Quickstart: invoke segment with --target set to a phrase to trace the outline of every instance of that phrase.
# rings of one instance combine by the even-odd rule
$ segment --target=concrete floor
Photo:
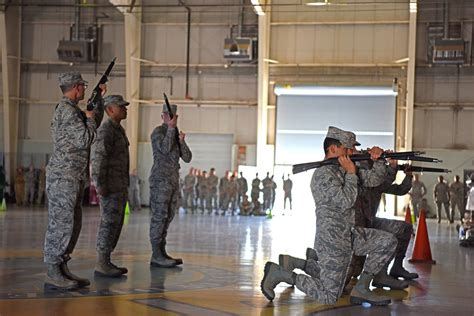
[[[347,296],[342,297],[334,307],[318,304],[298,290],[282,284],[276,288],[277,296],[273,303],[269,303],[260,292],[260,282],[263,275],[263,266],[267,260],[277,261],[281,252],[303,257],[307,246],[312,246],[314,235],[314,211],[308,210],[269,219],[258,217],[223,216],[179,213],[171,225],[168,242],[170,254],[184,258],[184,266],[173,269],[149,268],[150,249],[148,238],[149,217],[147,209],[131,214],[127,218],[118,247],[112,256],[115,263],[129,267],[128,276],[120,279],[94,278],[95,245],[99,216],[98,208],[85,208],[82,233],[70,265],[71,270],[81,276],[90,278],[92,283],[89,289],[62,293],[50,293],[43,290],[44,267],[42,261],[42,250],[47,218],[46,208],[11,208],[0,214],[0,315],[207,315],[301,315],[305,314],[338,315],[474,315],[474,249],[458,247],[454,225],[428,220],[428,226],[432,253],[437,265],[405,263],[408,270],[419,272],[420,278],[405,291],[383,291],[395,300],[389,307],[373,307],[351,306]]]

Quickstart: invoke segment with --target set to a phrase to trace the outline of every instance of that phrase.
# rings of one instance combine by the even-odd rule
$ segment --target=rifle
[[[431,172],[444,173],[448,173],[452,171],[448,169],[438,168],[434,168],[428,167],[416,166],[408,165],[410,166],[402,165],[398,165],[397,168],[397,170],[404,171],[407,169],[408,172]]]
[[[94,109],[97,102],[102,92],[101,88],[99,86],[106,83],[110,74],[115,63],[116,58],[115,56],[108,66],[106,70],[93,90],[92,93],[91,97],[88,99],[87,104],[87,110],[90,111]]]
[[[426,152],[416,151],[409,151],[407,152],[396,152],[390,153],[384,152],[380,157],[380,159],[385,159],[408,160],[430,162],[436,163],[442,161],[436,158],[426,157],[419,156],[424,154]],[[293,174],[295,174],[312,169],[321,167],[327,165],[338,164],[338,158],[334,157],[321,161],[306,163],[299,164],[293,165]],[[371,160],[371,157],[369,153],[364,153],[362,154],[355,154],[348,157],[354,162],[359,161]]]
[[[173,119],[174,115],[173,115],[169,101],[166,94],[164,93],[163,93],[166,106],[167,107],[170,118],[171,119]],[[179,157],[182,157],[182,151],[180,146],[179,137],[179,130],[176,126],[175,128],[176,134],[176,140],[179,152]]]

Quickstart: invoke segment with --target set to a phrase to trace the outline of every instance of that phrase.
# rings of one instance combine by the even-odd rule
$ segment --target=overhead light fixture
[[[363,87],[341,86],[298,86],[280,85],[275,87],[274,92],[277,96],[285,95],[308,96],[396,96],[397,92],[392,90],[392,87]]]
[[[329,1],[330,0],[310,0],[305,3],[305,4],[309,6],[323,6],[331,4]]]
[[[265,13],[262,8],[260,4],[259,0],[251,0],[251,2],[255,11],[256,14],[259,15],[264,15]]]
[[[269,59],[267,58],[262,59],[266,62],[271,63],[277,64],[280,62],[277,60]]]
[[[404,58],[403,58],[395,61],[395,63],[399,64],[402,63],[406,63],[410,60],[409,59],[408,57]]]

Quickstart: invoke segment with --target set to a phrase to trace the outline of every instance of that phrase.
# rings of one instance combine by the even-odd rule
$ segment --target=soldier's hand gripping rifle
[[[93,90],[92,93],[91,97],[88,99],[87,104],[87,110],[90,111],[94,109],[95,105],[101,96],[102,90],[100,87],[101,84],[105,84],[108,80],[108,78],[113,68],[115,63],[116,58],[115,56],[108,66],[106,70]]]
[[[408,160],[428,162],[432,162],[436,163],[442,161],[436,158],[424,157],[420,156],[425,152],[415,151],[410,151],[406,152],[396,152],[388,153],[390,152],[385,152],[381,155],[379,159],[385,159]],[[299,164],[293,165],[293,174],[295,174],[312,169],[321,167],[327,165],[338,164],[338,158],[334,157],[321,161],[306,163]],[[361,154],[355,154],[348,157],[354,162],[359,161],[371,160],[371,155],[368,153]]]
[[[173,115],[171,107],[168,99],[166,94],[164,93],[163,93],[166,106],[167,107],[170,119],[173,119],[174,115]],[[179,156],[182,157],[182,152],[180,144],[179,135],[179,130],[176,126],[175,128],[176,134],[176,140],[179,152]]]

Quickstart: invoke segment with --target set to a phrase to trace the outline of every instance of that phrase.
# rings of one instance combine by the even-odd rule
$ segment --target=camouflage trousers
[[[228,198],[228,194],[225,192],[219,192],[219,208],[223,210],[226,210],[228,207],[229,200]]]
[[[271,208],[272,204],[272,196],[271,192],[263,191],[263,209],[266,210]]]
[[[464,218],[465,209],[464,208],[464,201],[465,200],[456,198],[457,199],[451,199],[451,216],[450,220],[453,221],[454,221],[456,206],[460,214],[460,220],[462,221]]]
[[[130,205],[129,205],[131,210],[135,210],[140,209],[141,205],[140,193],[139,189],[133,188],[135,189],[130,189],[128,193],[128,197]]]
[[[150,187],[150,204],[151,212],[150,235],[150,241],[153,253],[160,249],[161,244],[166,243],[166,238],[169,226],[175,215],[176,205],[179,192],[179,185],[166,180],[162,180],[158,182],[156,187]]]
[[[357,255],[369,255],[365,263],[364,271],[373,275],[377,274],[392,257],[394,253],[397,242],[396,238],[390,233],[374,229],[353,227],[352,230],[351,238],[334,239],[334,234],[329,234],[316,239],[317,243],[315,246],[319,258],[319,262],[313,262],[313,269],[319,270],[319,277],[299,273],[296,277],[296,287],[308,295],[323,304],[334,304],[342,294],[346,277],[351,259],[353,253]]]
[[[437,208],[437,217],[438,221],[441,219],[442,215],[441,216],[442,212],[441,210],[443,205],[445,210],[447,220],[450,220],[450,213],[449,208],[450,204],[449,201],[445,201],[447,202],[436,202]]]
[[[26,188],[26,197],[25,195],[26,203],[29,204],[34,204],[35,200],[34,201],[35,191],[35,187],[34,183],[27,183]]]
[[[37,204],[40,205],[45,191],[45,187],[44,183],[40,183],[38,187]],[[47,204],[47,199],[45,196],[45,204]]]
[[[207,205],[209,210],[213,210],[211,209],[217,210],[218,208],[218,199],[217,190],[211,190],[211,192],[208,196],[207,201]]]
[[[292,198],[291,191],[289,192],[284,192],[284,207],[286,210],[286,203],[288,199],[290,204],[290,209],[292,209]]]
[[[413,232],[413,227],[409,224],[403,221],[381,218],[375,217],[370,225],[370,228],[381,230],[393,234],[397,240],[397,245],[395,250],[394,257],[399,260],[403,261]],[[346,282],[346,285],[352,277],[358,277],[362,272],[364,265],[366,257],[364,256],[358,256],[354,255],[351,261]],[[382,270],[385,273],[389,263],[391,259]]]
[[[101,219],[97,239],[96,249],[98,253],[111,254],[116,246],[121,233],[125,214],[125,206],[128,199],[128,192],[122,192],[118,193],[112,193],[105,197],[100,195],[99,199],[101,215]]]
[[[204,212],[205,209],[210,209],[208,203],[208,193],[206,191],[202,190],[200,192],[199,201],[201,210]]]
[[[48,264],[60,264],[72,253],[78,240],[82,225],[82,202],[84,190],[84,181],[60,179],[47,179],[46,188],[48,200],[48,225],[45,238],[44,249],[44,262]]]
[[[16,204],[19,205],[23,205],[25,196],[25,188],[24,184],[15,184],[14,186],[15,190],[15,194]]]
[[[191,192],[183,190],[183,207],[186,209],[190,208],[188,209],[194,210],[195,206],[194,201],[194,190],[190,191]]]

